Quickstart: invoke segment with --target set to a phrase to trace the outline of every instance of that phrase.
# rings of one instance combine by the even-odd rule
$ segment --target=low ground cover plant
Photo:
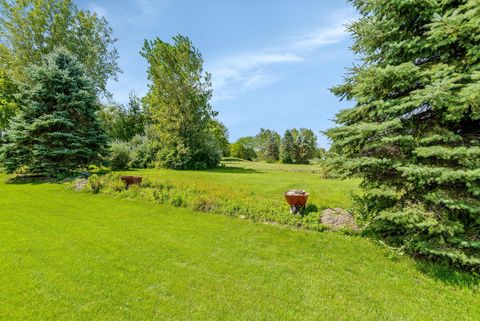
[[[160,204],[167,204],[172,206],[186,208],[197,211],[210,212],[249,219],[255,221],[284,224],[314,230],[325,230],[326,226],[320,222],[320,212],[328,207],[324,204],[309,203],[303,214],[291,214],[282,194],[267,198],[255,192],[242,189],[234,189],[196,182],[188,183],[156,178],[152,179],[146,178],[138,185],[131,185],[127,188],[120,175],[115,173],[110,173],[105,175],[99,175],[95,174],[89,177],[87,184],[80,185],[82,190],[88,192],[105,194],[121,198],[138,199]],[[79,186],[78,181],[71,184],[72,187]]]

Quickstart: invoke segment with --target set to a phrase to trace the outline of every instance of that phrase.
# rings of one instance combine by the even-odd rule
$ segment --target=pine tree
[[[332,89],[336,95],[356,102],[354,107],[340,112],[335,119],[339,126],[326,132],[333,142],[332,149],[340,154],[332,162],[347,175],[358,175],[363,178],[362,187],[366,190],[361,202],[364,206],[358,217],[368,222],[368,228],[391,245],[435,259],[450,262],[467,269],[480,270],[480,20],[480,4],[478,0],[456,1],[374,1],[354,0],[354,4],[362,18],[348,26],[355,39],[353,50],[363,58],[363,64],[352,69],[345,79],[345,83]]]
[[[32,67],[29,71],[29,82],[20,87],[20,112],[13,120],[10,127],[5,134],[7,143],[0,151],[1,158],[7,171],[12,172],[24,167],[30,173],[51,176],[64,175],[90,164],[98,164],[105,151],[107,138],[97,119],[95,114],[99,109],[99,104],[93,83],[86,75],[81,65],[74,56],[65,49],[57,49],[52,53],[47,55],[41,65]]]
[[[294,162],[294,158],[295,148],[294,139],[291,131],[290,130],[286,130],[282,139],[281,146],[280,155],[282,163],[290,164]]]

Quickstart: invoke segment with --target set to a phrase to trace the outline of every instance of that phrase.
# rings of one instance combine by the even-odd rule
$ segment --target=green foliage
[[[26,166],[28,173],[55,176],[62,174],[67,174],[91,164],[99,164],[105,152],[106,136],[96,117],[96,113],[99,108],[98,100],[92,83],[75,57],[65,49],[58,49],[45,58],[40,66],[31,67],[29,74],[30,80],[19,89],[22,94],[20,101],[21,111],[15,118],[5,135],[6,144],[0,149],[1,158],[7,171],[12,172]]]
[[[28,74],[25,68],[32,64],[37,64],[43,56],[51,52],[55,47],[61,46],[66,48],[75,55],[84,66],[86,74],[92,79],[94,87],[98,92],[107,93],[106,84],[109,79],[115,79],[120,69],[116,61],[118,57],[117,50],[112,47],[116,40],[112,35],[112,30],[104,17],[100,17],[95,13],[79,9],[72,0],[30,0],[16,1],[0,0],[0,38],[5,49],[0,51],[0,61],[5,62],[13,79],[23,81],[28,81]],[[13,56],[15,59],[6,59]]]
[[[145,168],[154,167],[156,159],[156,156],[159,150],[159,146],[157,142],[148,138],[148,136],[144,136],[136,135],[129,143],[131,152],[130,157],[131,159],[130,166],[134,168]]]
[[[234,157],[246,160],[253,160],[257,157],[255,150],[255,138],[250,136],[247,137],[244,137],[240,138],[235,142],[230,145],[230,154],[233,158]]]
[[[111,145],[110,152],[110,156],[109,160],[112,170],[123,170],[128,169],[131,159],[131,151],[128,143],[121,141],[114,141]]]
[[[112,188],[112,178],[120,174],[103,176],[101,193],[123,198],[142,199],[151,202],[196,210],[246,218],[256,221],[281,223],[287,225],[320,231],[325,229],[324,225],[319,222],[320,212],[327,207],[340,207],[348,210],[353,205],[348,195],[356,192],[358,181],[352,180],[321,179],[323,169],[321,165],[302,165],[244,161],[229,161],[224,166],[208,171],[177,171],[165,169],[147,169],[121,172],[121,175],[129,175],[142,176],[143,180],[140,186],[126,190]],[[292,215],[283,194],[286,190],[305,187],[310,193],[306,215]]]
[[[209,125],[209,129],[216,141],[221,152],[222,157],[226,157],[230,156],[230,145],[228,139],[228,130],[225,125],[218,120],[216,119],[212,119]]]
[[[7,129],[9,121],[15,114],[17,110],[17,100],[14,96],[17,90],[16,86],[11,79],[6,71],[0,67],[0,143],[1,143],[3,132]]]
[[[479,0],[460,1],[372,1],[353,1],[362,17],[348,27],[355,39],[353,50],[362,56],[364,63],[353,68],[346,77],[345,83],[332,89],[336,95],[356,102],[355,107],[340,112],[335,119],[340,126],[326,132],[333,142],[332,150],[338,153],[331,163],[346,175],[357,175],[363,178],[362,185],[365,191],[359,216],[366,221],[368,228],[382,238],[386,243],[403,251],[412,251],[433,259],[445,261],[467,269],[480,271],[480,156],[479,152],[480,138],[480,6]]]
[[[295,145],[293,136],[291,130],[286,130],[282,139],[281,144],[281,151],[280,149],[281,159],[282,163],[289,164],[293,163],[295,158]]]
[[[281,152],[281,159],[283,163],[309,164],[309,160],[317,156],[317,138],[314,132],[310,129],[302,128],[299,130],[295,128],[290,130],[286,130],[283,139],[282,137]]]
[[[116,105],[112,105],[104,106],[98,114],[100,120],[108,135],[111,140],[118,140],[129,141],[135,136],[144,134],[147,117],[142,107],[140,99],[134,95],[132,93],[129,98],[129,103],[127,107]]]
[[[90,190],[95,194],[99,193],[103,186],[104,185],[103,180],[100,175],[94,174],[88,178],[87,187]]]
[[[257,155],[257,159],[262,160],[269,162],[274,162],[279,160],[280,142],[281,139],[279,134],[272,130],[261,128],[259,133],[255,137]]]
[[[94,174],[88,178],[86,186],[86,190],[96,194],[103,190],[108,192],[115,193],[120,192],[126,190],[126,183],[121,179],[119,175],[111,174],[101,175]],[[75,188],[75,186],[72,187]]]
[[[149,91],[144,99],[151,119],[155,137],[160,143],[161,148],[157,156],[160,165],[168,168],[183,169],[203,169],[215,167],[219,162],[222,152],[214,134],[209,130],[216,113],[212,109],[209,102],[212,94],[210,75],[203,71],[203,60],[201,55],[188,38],[178,35],[173,38],[173,44],[166,43],[157,38],[153,41],[145,41],[141,54],[146,58],[149,65],[148,72],[148,79],[152,82],[149,86]]]

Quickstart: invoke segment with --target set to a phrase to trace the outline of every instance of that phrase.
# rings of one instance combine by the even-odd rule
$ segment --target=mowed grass
[[[382,249],[366,239],[335,233],[319,233],[257,223],[221,215],[208,214],[151,203],[71,191],[59,184],[4,184],[6,176],[0,174],[0,319],[5,320],[392,320],[478,320],[480,313],[480,294],[471,288],[449,285],[431,278],[419,271],[413,261],[406,258],[390,259]],[[218,172],[218,178],[212,181],[233,184]]]

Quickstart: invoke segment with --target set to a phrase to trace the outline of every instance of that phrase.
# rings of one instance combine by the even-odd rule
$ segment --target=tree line
[[[261,128],[259,132],[256,136],[249,136],[240,138],[230,145],[230,156],[248,160],[258,160],[270,162],[280,162],[288,164],[308,164],[311,159],[318,158],[323,158],[325,154],[325,150],[317,146],[317,135],[310,129],[303,128],[297,129],[295,128],[286,130],[282,138],[275,130]]]

